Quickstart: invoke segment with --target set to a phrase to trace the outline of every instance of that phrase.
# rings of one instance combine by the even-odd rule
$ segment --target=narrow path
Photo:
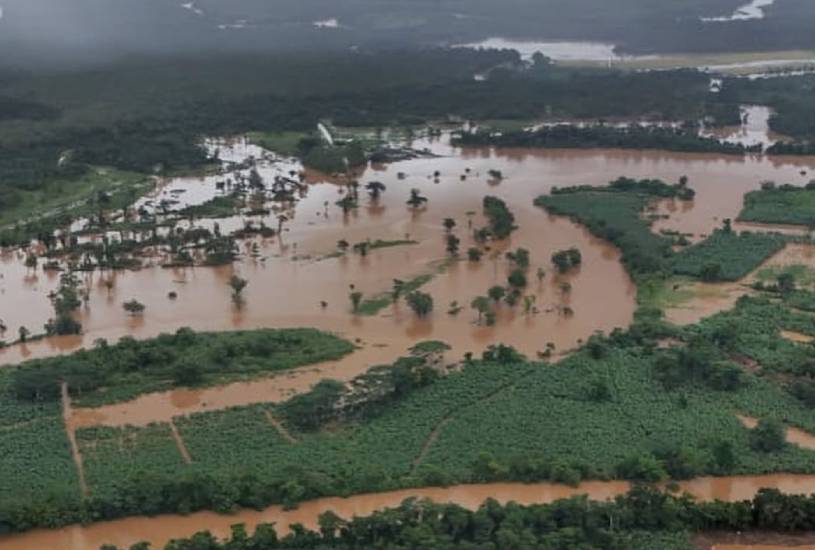
[[[268,421],[278,432],[281,436],[290,443],[295,445],[299,441],[291,435],[282,423],[275,418],[269,410],[264,411],[266,417]]]
[[[412,471],[415,471],[416,469],[424,460],[431,447],[435,442],[440,434],[441,430],[449,423],[456,411],[452,411],[447,415],[436,425],[427,438],[422,446],[420,452],[414,460],[412,464]]]
[[[181,455],[183,459],[186,464],[190,464],[192,461],[191,457],[185,444],[172,419],[168,422],[171,432],[172,436]]]
[[[72,415],[71,402],[67,382],[63,382],[61,386],[61,390],[63,409],[63,415],[65,431],[69,441],[73,458],[77,472],[81,492],[84,497],[88,497],[89,491],[85,477],[83,462],[76,438],[75,431],[70,421]]]
[[[474,407],[482,405],[500,393],[513,387],[523,380],[532,375],[533,371],[512,382],[499,387],[475,402],[471,403],[464,407],[448,412],[436,425],[428,436],[423,444],[419,453],[412,463],[411,474],[421,465],[432,446],[439,437],[441,432],[444,428],[456,415]]]

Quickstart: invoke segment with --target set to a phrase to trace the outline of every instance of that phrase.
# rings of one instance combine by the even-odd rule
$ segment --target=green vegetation
[[[22,364],[12,375],[12,388],[19,399],[32,402],[53,401],[59,397],[59,385],[66,381],[77,406],[92,406],[129,400],[141,394],[171,389],[181,381],[193,381],[197,385],[215,385],[237,380],[248,379],[321,361],[337,359],[354,350],[353,345],[332,335],[309,329],[262,330],[245,332],[196,333],[188,329],[181,329],[174,334],[166,334],[142,342],[126,336],[113,346],[100,340],[93,350],[77,352],[69,356],[30,361]]]
[[[312,390],[277,405],[265,404],[175,418],[174,423],[192,460],[188,464],[176,447],[169,427],[82,429],[77,435],[85,462],[85,471],[92,499],[60,509],[60,521],[77,521],[79,512],[101,519],[133,514],[210,509],[225,511],[238,506],[260,507],[273,502],[291,503],[324,495],[345,495],[410,486],[509,480],[551,480],[574,484],[583,479],[629,478],[646,480],[683,479],[697,476],[783,472],[815,473],[815,454],[791,444],[777,444],[778,424],[815,432],[815,410],[797,386],[807,383],[811,354],[808,347],[781,338],[781,329],[815,335],[815,316],[795,312],[774,297],[741,299],[736,308],[679,331],[642,316],[629,331],[593,337],[586,347],[552,367],[527,361],[508,346],[490,347],[481,360],[467,358],[463,367],[442,377],[421,355],[397,361],[393,366],[376,368],[347,385],[325,380]],[[751,415],[762,420],[759,430],[744,429],[736,414]],[[53,400],[30,401],[14,399],[15,407],[57,406]],[[142,350],[152,357],[154,347],[124,347],[104,357],[123,358],[126,350]],[[77,363],[102,351],[80,352],[60,361]],[[672,349],[658,350],[655,342],[669,335],[677,342]],[[174,349],[187,332],[162,338]],[[31,366],[6,373],[10,384]],[[208,334],[194,347],[214,346]],[[83,390],[80,401],[101,399]],[[761,367],[746,369],[746,357]],[[284,423],[285,433],[270,418]],[[13,522],[10,529],[26,528]]]
[[[371,316],[377,314],[383,309],[394,303],[402,296],[406,296],[420,288],[433,279],[434,274],[422,274],[407,281],[395,280],[393,290],[374,297],[369,298],[362,301],[357,311],[359,314]]]
[[[247,136],[251,142],[263,148],[281,155],[290,156],[297,156],[300,151],[299,146],[301,142],[308,134],[300,131],[269,131],[267,132],[249,132]]]
[[[804,188],[787,185],[776,187],[765,183],[763,189],[746,193],[744,201],[744,208],[739,216],[739,221],[779,224],[802,225],[815,228],[815,184],[811,183]]]
[[[238,192],[234,192],[226,195],[218,195],[207,201],[197,205],[187,207],[179,211],[179,216],[189,218],[223,218],[236,215],[245,204],[244,195]]]
[[[634,73],[556,67],[545,63],[528,70],[521,70],[516,52],[442,49],[405,52],[309,54],[214,56],[165,60],[130,60],[95,70],[26,76],[16,74],[0,80],[0,101],[18,101],[23,95],[35,98],[14,117],[38,116],[26,125],[0,117],[0,180],[4,185],[0,200],[0,220],[21,219],[40,196],[57,201],[60,192],[69,203],[90,196],[81,179],[101,165],[141,174],[166,174],[209,165],[212,161],[198,145],[202,136],[251,133],[252,140],[279,152],[301,156],[306,164],[328,172],[341,171],[365,162],[360,140],[328,148],[313,137],[317,122],[330,119],[334,125],[356,128],[421,125],[447,119],[451,115],[469,119],[531,120],[542,116],[584,118],[652,116],[672,120],[695,120],[712,115],[720,125],[738,120],[738,102],[710,97],[706,76],[689,71]],[[472,74],[493,69],[487,82],[473,82]],[[592,94],[575,93],[592,89]]]
[[[744,277],[770,257],[784,248],[789,238],[779,234],[755,233],[746,232],[738,233],[724,229],[718,229],[703,242],[685,249],[674,258],[673,269],[676,274],[697,277],[707,281],[735,281]]]
[[[62,408],[59,401],[35,402],[16,400],[12,384],[13,369],[6,368],[0,374],[0,451],[4,457],[0,464],[0,508],[3,512],[0,522],[0,532],[8,531],[9,524],[7,511],[15,510],[24,512],[13,522],[19,522],[14,526],[17,530],[31,528],[35,526],[54,526],[65,523],[64,512],[79,509],[80,488],[62,418]]]
[[[663,183],[656,180],[644,180],[638,183],[621,177],[606,187],[578,187],[552,190],[552,194],[538,197],[534,203],[554,214],[567,216],[587,227],[592,233],[613,243],[622,251],[624,265],[632,275],[639,276],[664,270],[667,258],[671,256],[671,240],[651,232],[650,223],[642,217],[642,211],[656,198],[665,198],[682,194],[684,188]]]
[[[755,269],[768,258],[783,248],[788,241],[783,235],[732,231],[728,220],[723,229],[717,230],[704,241],[676,253],[672,250],[673,236],[655,234],[651,229],[651,222],[643,216],[653,201],[662,198],[691,199],[693,194],[684,181],[672,186],[658,180],[635,180],[620,178],[605,187],[583,186],[552,190],[551,195],[538,197],[534,203],[555,214],[565,215],[584,225],[595,235],[610,241],[622,250],[624,264],[629,272],[643,284],[648,276],[656,274],[665,276],[671,273],[696,277],[709,281],[738,280]]]
[[[145,175],[105,168],[91,167],[74,181],[58,177],[51,179],[44,186],[18,189],[11,187],[0,187],[0,247],[30,240],[40,233],[70,225],[70,220],[83,216],[97,215],[100,210],[117,210],[131,204],[140,196],[151,189],[154,184],[152,178]]]
[[[547,148],[578,148],[582,149],[605,148],[635,149],[639,150],[654,149],[681,152],[705,152],[738,155],[762,151],[762,145],[746,147],[740,144],[725,143],[714,138],[703,137],[699,135],[698,125],[691,125],[687,128],[672,128],[634,125],[624,128],[601,125],[586,127],[579,127],[563,124],[531,131],[519,131],[494,133],[490,131],[462,132],[453,137],[453,143],[460,146],[530,147]]]
[[[316,145],[304,147],[301,141],[300,152],[304,166],[315,169],[327,174],[344,173],[354,168],[365,164],[367,160],[362,146],[356,142],[345,145],[330,146],[326,145]]]
[[[515,217],[509,209],[504,201],[497,197],[491,196],[485,196],[483,200],[483,211],[489,222],[488,230],[490,235],[496,239],[501,240],[508,238],[513,231],[518,227],[514,225]]]

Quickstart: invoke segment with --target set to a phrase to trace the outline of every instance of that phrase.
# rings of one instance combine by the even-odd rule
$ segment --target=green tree
[[[452,256],[456,256],[459,250],[460,240],[459,238],[452,234],[448,234],[446,240],[446,249],[448,253]]]
[[[491,307],[489,298],[484,296],[477,296],[471,303],[471,308],[477,311],[478,315],[478,323],[481,324],[482,316],[490,312],[490,307]]]
[[[502,286],[496,285],[488,289],[488,295],[490,299],[497,303],[502,299],[503,299],[506,293],[506,289]]]
[[[771,452],[778,451],[784,448],[785,444],[785,430],[783,426],[779,421],[772,419],[761,419],[758,424],[751,432],[751,446],[754,450],[764,452]]]
[[[196,361],[190,358],[183,358],[177,362],[172,371],[173,379],[176,386],[193,386],[199,384],[203,379],[203,373],[200,364]]]
[[[523,271],[519,269],[516,269],[512,271],[508,277],[508,282],[510,286],[516,289],[523,288],[527,286],[527,280],[526,276]]]
[[[352,309],[354,313],[357,313],[359,309],[363,296],[362,292],[356,291],[349,293],[349,297],[352,304]]]
[[[410,192],[410,196],[407,202],[408,205],[415,209],[419,208],[429,201],[426,197],[422,196],[420,190],[416,188],[412,188]]]
[[[123,303],[123,309],[129,314],[133,316],[140,315],[143,313],[146,308],[146,306],[140,302],[134,299]]]
[[[431,295],[419,291],[415,291],[407,295],[406,300],[411,309],[420,317],[424,317],[433,311],[433,299]]]
[[[232,295],[234,300],[239,300],[243,291],[248,284],[247,280],[235,274],[230,277],[228,284],[232,290]]]
[[[372,181],[366,184],[366,188],[370,196],[373,201],[377,201],[380,197],[381,193],[386,190],[386,186],[382,182],[376,181]]]

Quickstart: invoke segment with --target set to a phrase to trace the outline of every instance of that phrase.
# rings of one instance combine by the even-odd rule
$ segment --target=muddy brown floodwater
[[[127,334],[142,338],[188,326],[200,331],[303,326],[321,328],[358,342],[360,350],[341,361],[297,370],[271,379],[195,391],[184,390],[146,396],[130,403],[75,413],[75,425],[145,423],[181,414],[278,399],[305,389],[326,375],[345,381],[376,364],[389,363],[418,341],[437,338],[451,344],[455,358],[467,351],[479,352],[491,343],[502,342],[532,356],[552,341],[559,351],[570,349],[595,332],[628,326],[634,313],[636,289],[620,264],[617,250],[566,219],[549,216],[531,202],[554,186],[601,185],[621,175],[676,181],[685,174],[698,197],[659,225],[702,233],[710,232],[724,218],[737,216],[743,194],[768,179],[803,185],[815,162],[813,158],[730,157],[656,152],[614,151],[456,149],[444,139],[414,143],[440,156],[369,167],[358,179],[363,184],[378,179],[388,186],[377,205],[362,196],[360,208],[345,216],[335,204],[345,189],[335,183],[311,183],[280,239],[257,240],[262,257],[219,268],[159,269],[84,275],[91,298],[79,316],[84,328],[83,336],[52,338],[0,350],[0,362],[7,363],[68,352],[103,338],[113,341]],[[473,244],[467,213],[474,212],[473,227],[481,226],[481,200],[486,193],[502,197],[515,215],[519,228],[506,243],[497,243],[481,263],[454,262],[423,288],[435,298],[435,312],[421,321],[403,305],[389,306],[373,317],[351,315],[348,296],[351,285],[369,297],[388,291],[393,280],[436,272],[445,257],[445,236],[441,224],[445,216],[455,218],[463,252]],[[58,276],[25,268],[18,252],[0,255],[0,315],[14,335],[20,325],[36,331],[51,315],[47,293],[58,284]],[[533,279],[527,293],[536,295],[538,314],[528,315],[503,308],[494,327],[478,326],[469,302],[493,285],[505,283],[508,267],[499,252],[521,246],[532,251],[532,274],[539,265],[548,271],[542,284]],[[415,239],[419,244],[374,250],[366,256],[329,257],[340,238],[349,241]],[[585,257],[582,269],[562,279],[551,275],[550,256],[555,250],[577,245]],[[249,280],[242,309],[233,305],[226,281],[235,272]],[[424,209],[412,212],[405,203],[411,188],[417,188],[430,200]],[[121,303],[134,298],[147,305],[143,317],[127,317]],[[489,169],[501,170],[505,179],[498,183],[488,178]],[[445,313],[454,301],[465,308],[456,316]],[[224,228],[241,226],[240,217],[220,222]],[[260,173],[271,178],[280,168],[263,167]],[[568,295],[561,293],[560,283],[568,281],[573,289]],[[570,318],[560,313],[565,304],[575,312]],[[175,301],[166,297],[171,290],[179,295]],[[271,215],[265,222],[274,227],[277,220]],[[188,179],[190,189],[202,180]],[[103,283],[111,277],[113,289]],[[438,184],[431,176],[439,171]]]
[[[355,341],[360,349],[342,360],[299,369],[271,378],[216,388],[158,393],[107,408],[72,410],[69,426],[145,424],[192,412],[282,399],[328,376],[346,381],[373,365],[390,362],[420,340],[441,339],[452,345],[455,358],[501,341],[531,356],[551,342],[563,352],[596,332],[627,326],[633,318],[636,289],[620,264],[618,251],[566,219],[552,217],[532,205],[533,199],[557,186],[604,184],[617,177],[660,178],[673,183],[685,174],[698,195],[693,203],[660,205],[671,216],[655,228],[674,228],[699,235],[711,232],[726,217],[736,218],[743,194],[768,179],[797,184],[807,183],[815,158],[781,159],[626,151],[594,151],[454,149],[444,140],[418,142],[441,156],[370,167],[358,178],[362,184],[379,179],[388,187],[378,204],[363,198],[359,209],[344,216],[335,204],[344,189],[335,183],[311,183],[280,239],[257,240],[261,256],[228,267],[169,270],[152,267],[133,272],[87,274],[83,277],[91,298],[80,314],[85,334],[71,338],[52,338],[0,350],[0,362],[7,363],[68,352],[93,343],[98,338],[115,340],[127,334],[142,338],[188,326],[200,331],[305,326],[329,330]],[[277,521],[282,526],[295,521],[314,527],[318,513],[330,508],[346,518],[396,504],[411,495],[475,507],[489,496],[502,501],[544,502],[583,492],[601,500],[626,491],[626,483],[586,483],[577,489],[550,484],[473,486],[415,490],[310,502],[291,512],[276,507],[227,517],[205,512],[184,517],[139,518],[0,539],[0,549],[45,548],[94,549],[107,542],[128,545],[146,538],[157,544],[207,528],[225,536],[231,523]],[[0,316],[14,335],[21,325],[37,332],[50,315],[47,293],[58,284],[58,276],[24,268],[21,254],[4,252],[0,257]],[[541,265],[548,273],[540,284],[533,277],[527,292],[535,295],[538,313],[527,315],[502,308],[494,327],[479,326],[467,304],[494,284],[504,284],[508,269],[502,252],[521,246],[531,250],[533,272]],[[445,216],[455,218],[463,252],[473,243],[468,223],[470,211],[474,228],[483,225],[480,202],[486,193],[502,197],[515,215],[519,228],[506,243],[496,243],[481,263],[451,262],[439,273],[445,258],[445,235],[441,225]],[[405,279],[428,273],[437,274],[423,289],[435,298],[435,313],[419,321],[404,305],[389,306],[373,317],[352,316],[348,297],[350,284],[369,297],[388,291],[394,278]],[[751,497],[760,487],[775,487],[791,493],[815,492],[815,477],[784,475],[746,478],[700,479],[682,485],[698,498],[731,500]],[[408,239],[419,244],[374,250],[366,256],[331,257],[337,241]],[[580,247],[584,260],[581,269],[564,278],[553,277],[549,259],[553,251],[572,246]],[[250,280],[242,309],[232,303],[227,281],[234,272]],[[410,211],[405,204],[410,188],[418,188],[430,201],[421,211]],[[142,318],[127,317],[120,304],[134,297],[148,306]],[[489,169],[501,170],[505,179],[499,183],[488,179]],[[201,184],[201,180],[173,181],[174,189]],[[457,316],[446,314],[453,301],[465,307]],[[225,229],[241,226],[240,217],[221,222]],[[260,173],[271,178],[276,169],[265,166]],[[573,291],[564,295],[560,283],[569,282]],[[560,314],[566,304],[574,311],[573,317]],[[175,301],[166,297],[171,290],[179,295]],[[265,223],[276,226],[273,215]]]
[[[628,482],[607,482],[586,482],[577,487],[548,483],[529,484],[503,483],[403,490],[376,494],[360,495],[348,498],[326,498],[303,503],[296,510],[284,510],[279,506],[273,506],[261,511],[245,510],[233,515],[221,515],[210,512],[195,513],[187,516],[166,515],[151,518],[139,517],[93,524],[87,527],[77,526],[52,531],[41,530],[0,538],[0,550],[29,550],[33,548],[58,548],[62,550],[95,550],[103,544],[115,544],[124,548],[141,541],[149,542],[158,550],[171,539],[189,536],[201,530],[209,530],[218,537],[228,536],[231,524],[244,523],[251,531],[259,523],[276,523],[279,533],[286,533],[290,524],[299,523],[310,528],[316,528],[319,514],[329,510],[346,519],[356,516],[365,516],[382,509],[397,506],[404,500],[412,497],[427,498],[440,503],[451,502],[473,510],[489,497],[503,503],[512,501],[522,504],[546,503],[584,493],[594,500],[606,500],[626,492],[629,488]],[[745,477],[701,478],[680,483],[680,489],[702,500],[738,501],[752,498],[760,488],[776,488],[788,494],[809,494],[815,491],[815,476],[797,475],[769,475]]]

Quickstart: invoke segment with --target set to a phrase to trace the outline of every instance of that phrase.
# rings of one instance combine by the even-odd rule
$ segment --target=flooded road
[[[139,517],[94,524],[86,527],[76,526],[52,531],[42,530],[0,538],[0,550],[28,550],[34,548],[58,548],[64,550],[96,550],[103,544],[115,544],[124,548],[141,541],[150,542],[156,550],[160,549],[172,538],[186,537],[202,530],[209,530],[218,537],[228,536],[231,524],[244,523],[251,532],[257,524],[275,522],[279,533],[287,532],[289,524],[298,523],[310,528],[317,528],[318,515],[329,510],[346,519],[356,516],[365,516],[382,509],[397,506],[407,498],[427,498],[440,503],[452,502],[472,510],[477,508],[485,499],[492,498],[502,503],[512,501],[525,505],[550,502],[572,496],[585,494],[595,500],[606,500],[626,492],[630,488],[628,482],[585,482],[577,487],[548,483],[529,484],[503,483],[403,490],[385,493],[361,495],[348,498],[326,498],[303,503],[295,510],[284,510],[279,506],[272,506],[260,512],[245,510],[233,515],[221,515],[209,512],[194,513],[188,516],[165,515],[152,518]],[[815,492],[815,476],[799,475],[769,475],[748,477],[703,478],[679,483],[680,489],[702,500],[740,501],[750,499],[762,488],[776,488],[788,494],[809,494]]]

